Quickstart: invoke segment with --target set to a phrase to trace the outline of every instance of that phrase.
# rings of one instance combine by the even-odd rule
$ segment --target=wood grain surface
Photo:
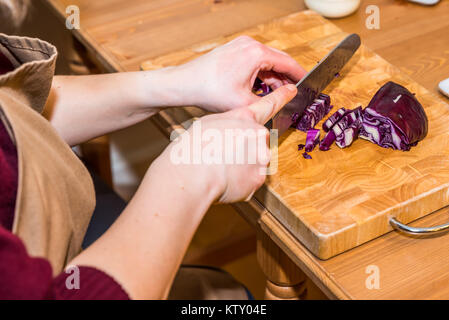
[[[335,19],[331,21],[344,31],[359,33],[364,40],[365,45],[394,65],[398,67],[417,82],[433,92],[437,92],[438,82],[449,77],[449,0],[441,0],[436,6],[422,6],[406,0],[363,0],[359,9],[355,14],[343,19]],[[370,5],[376,5],[379,9],[380,24],[378,29],[366,29],[366,20],[368,15],[365,9]]]
[[[295,263],[331,299],[449,299],[449,270],[447,266],[449,259],[449,233],[435,237],[419,238],[407,237],[395,232],[391,232],[328,260],[319,260],[290,233],[286,232],[284,227],[269,213],[261,213],[260,223],[262,228],[269,236]],[[424,217],[412,223],[413,227],[423,227],[441,224],[449,221],[449,208],[446,207],[433,214]],[[377,267],[379,279],[379,287],[373,288],[367,285],[368,277],[373,274],[369,272],[372,267]]]
[[[369,49],[362,45],[360,49],[325,91],[329,94],[335,107],[355,108],[360,105],[366,106],[379,87],[389,80],[399,83],[415,93],[425,109],[429,119],[429,133],[425,141],[408,152],[404,152],[381,148],[363,140],[356,141],[350,148],[340,149],[334,146],[329,152],[312,152],[312,160],[305,160],[297,150],[297,144],[305,142],[305,134],[292,129],[281,137],[279,149],[279,170],[275,175],[269,176],[265,185],[256,195],[259,201],[291,232],[308,248],[321,259],[327,259],[390,231],[389,218],[396,217],[401,221],[407,223],[441,208],[449,204],[449,169],[449,149],[445,117],[449,116],[448,105]],[[292,56],[304,67],[309,70],[346,35],[335,25],[310,11],[304,11],[230,36],[219,38],[145,62],[142,67],[147,70],[186,62],[241,34],[248,35],[270,46],[283,50]]]
[[[281,0],[272,1],[268,0],[224,0],[220,1],[208,0],[62,0],[40,0],[50,5],[63,20],[67,17],[66,8],[71,5],[76,5],[80,8],[81,28],[72,32],[94,55],[106,71],[133,71],[138,70],[142,61],[192,45],[225,34],[230,34],[267,21],[304,9],[303,1]]]

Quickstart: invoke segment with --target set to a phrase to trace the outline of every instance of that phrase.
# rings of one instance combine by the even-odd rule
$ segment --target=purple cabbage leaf
[[[408,151],[413,146],[426,137],[428,130],[428,120],[426,115],[422,106],[411,92],[404,87],[396,83],[390,81],[383,85],[374,96],[364,111],[362,126],[360,130],[359,136],[364,139],[368,140],[382,147],[398,150]]]
[[[320,93],[318,96],[310,106],[306,107],[302,115],[300,117],[297,112],[293,114],[292,117],[293,126],[302,131],[306,132],[309,130],[314,128],[316,124],[324,118],[329,112],[333,108],[330,104],[330,98],[328,95]]]
[[[312,129],[307,131],[306,141],[305,146],[305,151],[307,152],[311,152],[320,141],[320,130],[316,129]]]

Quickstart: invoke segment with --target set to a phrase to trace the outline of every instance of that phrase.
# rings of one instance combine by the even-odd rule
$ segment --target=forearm
[[[221,161],[211,161],[211,153],[201,151],[203,164],[184,163],[175,165],[179,160],[180,152],[191,160],[196,153],[197,138],[212,130],[220,138],[231,132],[242,132],[246,130],[253,132],[265,132],[265,139],[270,134],[263,125],[289,101],[296,95],[297,89],[293,84],[279,88],[252,105],[224,113],[205,116],[169,145],[167,149],[153,162],[137,192],[128,206],[111,228],[96,242],[71,262],[73,264],[92,266],[104,271],[120,282],[132,298],[141,299],[150,298],[155,299],[167,297],[172,282],[190,241],[206,211],[213,202],[232,203],[248,199],[265,181],[265,171],[270,159],[270,151],[267,144],[258,144],[257,148],[252,148],[250,144],[256,142],[245,134],[236,135],[225,143],[217,137],[199,146],[214,151],[214,154],[221,154],[221,159],[230,159],[222,152],[239,152],[247,155],[247,159],[258,159],[255,163],[251,161],[240,163]],[[229,147],[235,146],[242,138],[244,149]],[[200,132],[196,132],[196,125],[201,127]]]
[[[158,112],[161,108],[183,104],[181,88],[176,82],[176,78],[173,67],[159,70],[148,72],[136,72],[81,76],[56,76],[53,81],[52,89],[45,110],[45,115],[63,138],[71,146],[111,132],[127,127],[144,120]]]
[[[203,216],[216,196],[216,192],[213,187],[203,184],[205,180],[200,177],[196,180],[183,178],[186,176],[175,169],[167,170],[167,165],[156,161],[148,172],[138,191],[123,213],[110,229],[96,242],[71,262],[73,264],[92,266],[104,271],[117,280],[134,299],[157,299],[166,298],[172,282],[180,265],[189,243]]]

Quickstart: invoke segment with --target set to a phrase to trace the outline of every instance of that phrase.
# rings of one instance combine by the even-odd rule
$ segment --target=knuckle
[[[246,35],[241,35],[237,37],[232,41],[235,41],[235,43],[243,47],[250,46],[255,42],[256,42],[254,39]]]
[[[257,130],[262,133],[261,135],[265,136],[263,137],[268,137],[270,136],[270,132],[269,129],[262,125],[258,124],[257,123],[256,130]]]
[[[251,51],[254,56],[258,58],[262,57],[265,53],[266,48],[262,43],[255,41],[251,44]]]
[[[269,97],[267,96],[263,103],[266,105],[267,111],[268,109],[271,113],[274,110],[277,104],[277,100],[273,97]]]
[[[265,137],[268,139],[270,137],[270,133],[269,129],[264,126],[260,126],[263,128]]]
[[[264,166],[268,166],[271,160],[271,153],[269,148],[267,147],[262,151],[261,149],[259,161],[260,165]]]
[[[236,40],[244,42],[248,41],[252,41],[254,40],[250,37],[246,35],[241,35],[237,37]]]
[[[231,98],[231,101],[233,101],[233,104],[236,105],[244,107],[251,105],[254,102],[252,97],[246,94],[238,95],[238,96],[234,98]]]
[[[254,120],[256,119],[255,116],[254,112],[248,108],[240,108],[236,110],[238,111],[237,112],[242,118]]]
[[[258,188],[263,185],[266,179],[266,175],[262,174],[261,175],[258,171],[257,174],[256,180],[257,188]]]
[[[243,106],[247,107],[248,106],[252,104],[257,102],[259,98],[256,99],[252,96],[245,95],[245,96],[241,98],[241,102],[240,104],[244,103],[243,104]]]

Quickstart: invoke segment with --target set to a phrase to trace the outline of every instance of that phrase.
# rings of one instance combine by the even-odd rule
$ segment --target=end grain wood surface
[[[350,109],[367,105],[374,94],[385,82],[394,81],[414,92],[423,105],[429,120],[429,132],[424,142],[406,152],[384,149],[360,139],[349,148],[341,149],[334,146],[327,152],[313,152],[311,161],[304,159],[296,148],[299,143],[305,144],[305,133],[291,129],[281,137],[278,151],[278,169],[275,175],[268,176],[264,187],[256,194],[256,198],[290,231],[319,258],[327,259],[390,231],[389,218],[396,217],[404,224],[449,205],[449,172],[447,168],[449,163],[449,152],[447,122],[449,115],[449,106],[362,44],[359,50],[325,90],[331,97],[331,103],[337,108],[343,107]],[[146,70],[181,64],[204,54],[241,34],[248,35],[276,49],[284,50],[309,70],[347,35],[337,27],[312,11],[302,11],[227,37],[222,37],[156,58],[144,63],[142,67]]]

